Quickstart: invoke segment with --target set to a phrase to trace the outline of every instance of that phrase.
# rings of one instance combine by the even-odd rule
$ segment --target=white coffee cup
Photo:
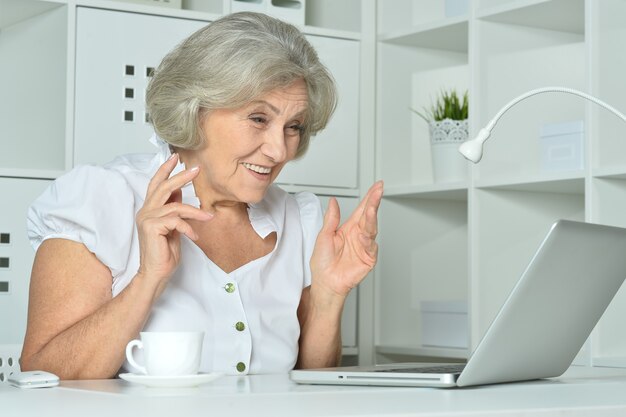
[[[198,374],[202,353],[202,347],[204,332],[157,332],[140,332],[140,339],[133,340],[128,343],[126,349],[126,358],[131,365],[142,373],[151,376],[172,376]],[[143,350],[143,365],[139,364],[135,359],[133,351],[135,348]]]

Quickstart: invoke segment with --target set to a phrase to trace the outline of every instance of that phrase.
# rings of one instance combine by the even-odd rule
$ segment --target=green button
[[[237,322],[235,326],[236,330],[241,331],[243,331],[245,328],[245,324],[242,322]]]
[[[239,362],[238,364],[237,362],[236,368],[238,372],[244,372],[246,370],[246,366],[245,363],[241,362]]]
[[[233,293],[235,290],[235,285],[232,283],[227,283],[224,287],[225,291],[229,293]]]

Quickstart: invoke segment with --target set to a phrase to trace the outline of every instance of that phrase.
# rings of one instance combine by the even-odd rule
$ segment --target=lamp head
[[[483,143],[487,140],[490,135],[490,131],[486,128],[482,128],[479,132],[477,136],[473,139],[465,142],[459,146],[459,151],[465,158],[474,163],[478,163],[481,159],[483,154]]]

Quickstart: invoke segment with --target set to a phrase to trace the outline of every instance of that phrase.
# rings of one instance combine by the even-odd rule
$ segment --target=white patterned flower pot
[[[467,119],[461,120],[445,119],[441,121],[433,121],[429,122],[434,182],[448,182],[463,181],[467,179],[468,166],[466,160],[458,151],[458,146],[468,138],[468,123]]]

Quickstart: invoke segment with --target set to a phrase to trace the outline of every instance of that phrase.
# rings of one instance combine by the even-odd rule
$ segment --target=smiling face
[[[187,167],[200,166],[200,174],[194,181],[194,188],[203,206],[220,204],[241,203],[256,203],[262,200],[269,186],[276,178],[286,163],[295,157],[308,108],[308,98],[306,85],[303,80],[298,80],[287,87],[274,90],[239,108],[214,110],[207,114],[200,123],[205,139],[204,146],[194,151],[181,151],[181,157]]]

